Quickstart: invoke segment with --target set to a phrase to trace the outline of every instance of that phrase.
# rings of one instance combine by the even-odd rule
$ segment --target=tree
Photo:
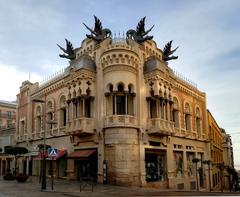
[[[28,149],[24,147],[10,146],[6,146],[5,149],[5,153],[7,154],[14,155],[15,159],[15,168],[14,170],[16,174],[17,171],[17,167],[18,161],[17,163],[18,156],[28,153]]]

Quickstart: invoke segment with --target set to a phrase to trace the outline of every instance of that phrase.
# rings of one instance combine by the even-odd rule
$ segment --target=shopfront
[[[165,150],[151,149],[146,149],[145,152],[145,163],[146,179],[147,183],[156,182],[156,181],[161,182],[163,182],[167,180],[166,161],[166,152]]]
[[[83,149],[81,150],[76,150],[68,156],[68,159],[74,160],[74,170],[76,179],[79,180],[82,178],[87,178],[85,177],[92,178],[93,178],[94,181],[97,182],[97,165],[98,167],[97,158],[97,149]]]

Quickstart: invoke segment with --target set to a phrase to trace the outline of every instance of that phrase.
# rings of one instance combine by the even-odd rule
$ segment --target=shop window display
[[[166,180],[166,176],[165,159],[165,154],[147,153],[146,154],[145,161],[146,161],[145,165],[146,171],[146,180],[147,182],[154,181],[162,181]]]
[[[195,175],[193,163],[192,161],[194,157],[194,153],[187,153],[187,164],[188,176],[194,176]]]
[[[181,152],[174,152],[175,166],[176,172],[176,176],[179,177],[183,177],[183,153]]]

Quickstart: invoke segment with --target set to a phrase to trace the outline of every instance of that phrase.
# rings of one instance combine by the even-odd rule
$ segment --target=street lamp
[[[210,170],[211,160],[204,160],[203,163],[208,165],[208,170],[209,184],[209,190],[211,193],[211,183]]]
[[[43,155],[42,170],[42,181],[41,190],[46,190],[46,154],[45,156],[46,152],[46,133],[47,129],[46,114],[46,97],[45,100],[37,99],[36,98],[32,100],[33,102],[40,103],[45,103],[44,115],[43,118],[44,116],[45,126],[44,130],[43,143]]]
[[[199,191],[198,177],[197,173],[198,175],[197,170],[197,163],[201,160],[197,158],[193,158],[192,160],[193,164],[194,162],[196,166],[196,181],[197,187],[197,191]]]

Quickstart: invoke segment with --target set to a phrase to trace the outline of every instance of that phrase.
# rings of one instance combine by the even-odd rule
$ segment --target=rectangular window
[[[11,112],[9,111],[6,112],[7,118],[7,119],[11,119]]]
[[[151,99],[150,102],[150,115],[151,117],[149,118],[157,118],[157,108],[156,101]]]
[[[12,121],[11,120],[7,120],[7,128],[13,127],[12,126]]]
[[[85,117],[86,117],[90,118],[91,116],[91,102],[90,98],[89,98],[85,100]]]
[[[117,114],[125,114],[125,96],[116,96],[116,102]]]

